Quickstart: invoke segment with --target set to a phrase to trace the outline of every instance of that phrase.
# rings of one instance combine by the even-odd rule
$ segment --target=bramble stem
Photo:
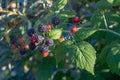
[[[108,29],[99,29],[99,31],[103,31],[112,33],[120,37],[120,33],[118,33],[112,30]]]
[[[108,26],[106,18],[104,14],[103,13],[103,18],[106,28],[107,29],[99,29],[100,31],[104,31],[112,33],[118,36],[120,36],[120,33],[118,33],[114,31],[109,29],[110,26]]]
[[[108,28],[108,26],[107,21],[105,15],[103,15],[104,23],[107,30]]]
[[[25,16],[25,14],[23,14],[17,11],[18,12],[15,12],[7,10],[0,10],[0,12],[8,13],[10,15],[14,15]]]

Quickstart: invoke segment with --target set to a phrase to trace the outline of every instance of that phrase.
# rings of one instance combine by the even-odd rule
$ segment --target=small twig
[[[2,13],[6,13],[10,15],[8,16],[12,15],[25,16],[29,18],[33,18],[38,16],[43,12],[46,10],[41,10],[37,12],[33,15],[34,14],[24,14],[18,11],[15,12],[7,10],[0,10],[0,14],[2,11]]]
[[[36,17],[41,14],[41,13],[45,11],[46,10],[41,10],[37,12],[33,15]]]
[[[7,13],[10,15],[14,15],[25,16],[25,14],[19,14],[16,12],[11,11],[7,10],[0,10],[0,12]]]
[[[112,30],[108,29],[99,29],[99,31],[103,31],[112,33],[120,37],[120,33],[118,33]]]
[[[103,13],[104,24],[105,22],[106,29],[108,29],[108,26],[105,15]]]
[[[20,20],[16,22],[15,21],[14,25],[17,26],[24,21],[22,20]]]
[[[118,33],[114,31],[109,29],[109,27],[111,27],[111,26],[112,25],[108,26],[106,18],[104,14],[103,13],[103,18],[106,28],[107,29],[99,29],[100,31],[104,31],[112,33],[118,36],[120,36],[120,33]],[[114,22],[113,26],[112,27],[114,26],[118,24],[115,24]]]
[[[116,21],[115,23],[109,26],[109,28],[112,28],[118,25],[118,23]]]

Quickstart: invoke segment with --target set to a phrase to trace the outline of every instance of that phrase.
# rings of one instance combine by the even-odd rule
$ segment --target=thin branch
[[[112,27],[110,26],[112,25],[108,26],[106,18],[104,14],[103,13],[104,24],[105,22],[106,29],[99,29],[100,31],[104,31],[112,33],[120,37],[120,33],[118,33],[114,31],[109,29],[109,27]],[[114,26],[118,24],[113,24],[113,26]]]
[[[41,13],[45,11],[46,10],[41,10],[37,12],[34,14],[24,14],[18,11],[15,12],[7,10],[0,10],[0,13],[7,13],[9,16],[12,15],[25,16],[29,18],[33,18],[39,16]]]
[[[9,11],[9,10],[0,10],[0,13],[8,13],[9,15],[19,15],[19,16],[25,16],[25,14],[20,13],[20,12],[18,13],[18,12]],[[20,14],[19,13],[20,13]]]
[[[108,26],[106,18],[104,14],[103,13],[104,24],[105,22],[106,29],[108,29]]]
[[[99,31],[103,31],[112,33],[120,37],[120,33],[118,33],[112,30],[108,29],[99,29]]]

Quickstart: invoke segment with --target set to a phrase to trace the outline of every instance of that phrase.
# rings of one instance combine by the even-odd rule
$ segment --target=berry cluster
[[[54,43],[52,39],[46,39],[46,37],[41,35],[37,35],[39,34],[35,33],[35,30],[33,28],[29,29],[27,33],[30,38],[30,41],[29,48],[32,50],[36,49],[36,47],[40,42],[41,46],[39,46],[39,50],[41,54],[43,57],[47,57],[49,54],[49,46],[52,46]],[[38,30],[41,34],[45,34],[47,31],[51,30],[51,26],[50,23],[46,25],[42,24],[41,23],[38,27]]]
[[[38,31],[35,31],[34,28],[31,28],[27,30],[27,35],[28,35],[30,39],[29,38],[29,43],[27,43],[25,42],[26,38],[25,40],[24,36],[20,36],[18,41],[13,41],[12,44],[12,48],[15,50],[19,50],[19,51],[21,55],[25,55],[28,51],[29,50],[34,50],[38,48],[40,52],[43,57],[47,57],[48,56],[50,51],[49,52],[49,47],[53,45],[54,43],[55,42],[51,39],[49,39],[46,35],[48,30],[49,32],[52,28],[52,25],[50,24],[52,23],[54,25],[58,25],[60,23],[60,19],[58,17],[54,17],[53,16],[51,23],[46,24],[47,25],[41,24],[38,26]],[[71,33],[76,33],[78,30],[76,26],[75,25],[71,27],[70,30]],[[78,24],[80,21],[79,17],[77,16],[76,15],[73,19],[73,23],[76,24]],[[58,42],[62,42],[64,41],[64,37],[61,36],[58,40]],[[38,32],[40,33],[37,33]]]
[[[50,51],[49,52],[49,47],[53,45],[54,43],[55,42],[51,39],[47,38],[45,34],[46,34],[46,32],[51,30],[51,25],[49,22],[47,25],[41,24],[38,26],[38,32],[39,32],[37,35],[37,31],[33,30],[35,29],[33,28],[28,29],[27,34],[30,38],[29,41],[29,42],[30,43],[26,44],[24,36],[20,36],[18,41],[14,41],[12,44],[12,49],[20,50],[19,51],[22,56],[23,55],[27,54],[28,50],[34,50],[38,48],[40,52],[43,57],[47,57],[48,56]],[[40,32],[40,36],[39,34]]]
[[[77,27],[74,25],[70,28],[70,32],[74,34],[75,33],[78,31]],[[77,16],[75,16],[72,21],[73,21],[74,24],[77,24],[80,22],[80,18]]]

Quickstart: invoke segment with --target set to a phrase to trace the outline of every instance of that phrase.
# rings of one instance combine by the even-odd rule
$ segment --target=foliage
[[[0,64],[0,79],[3,80],[24,80],[22,79],[29,80],[119,80],[120,78],[120,21],[119,23],[120,17],[120,0],[80,0],[1,0],[0,11],[0,57],[1,55]],[[72,28],[72,33],[71,31]]]

